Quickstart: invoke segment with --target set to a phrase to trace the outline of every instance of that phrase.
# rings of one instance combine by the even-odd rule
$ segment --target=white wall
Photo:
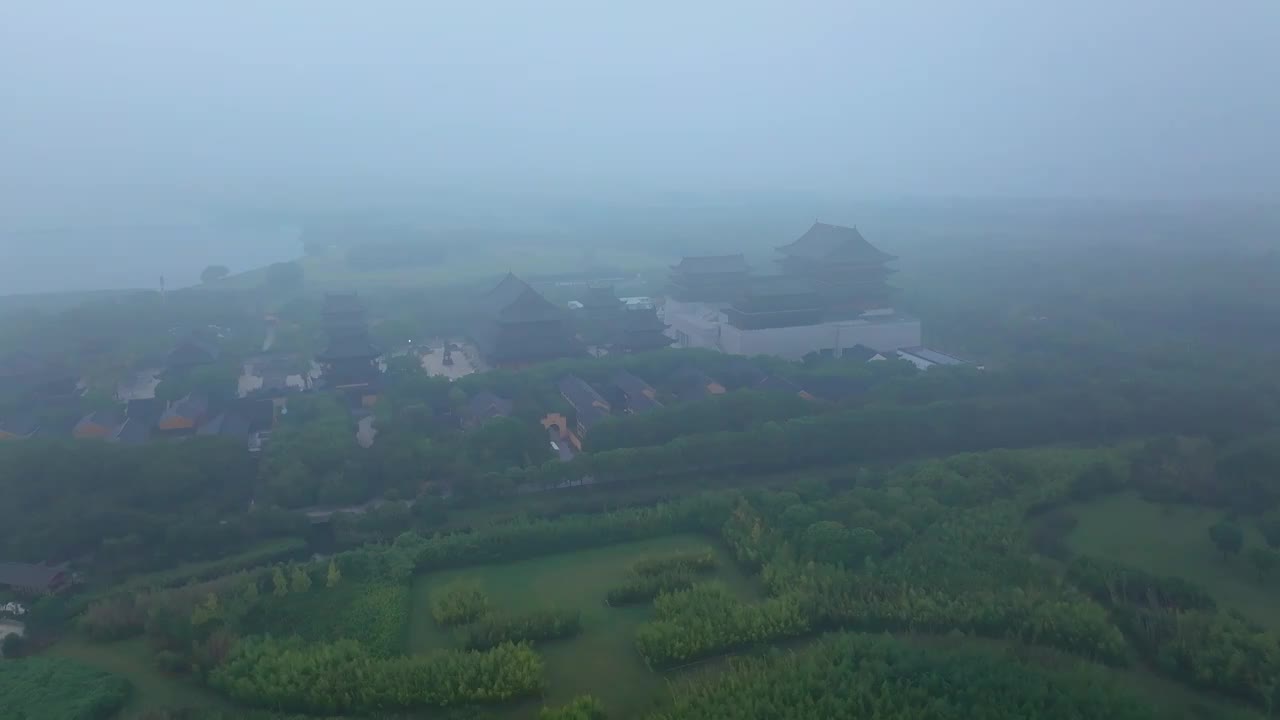
[[[727,324],[721,326],[720,345],[724,352],[747,355],[766,354],[796,360],[811,352],[829,348],[847,348],[860,344],[882,352],[921,344],[921,323],[916,319],[902,318],[887,322],[865,322],[859,321],[826,323],[815,325],[755,330],[742,330]]]

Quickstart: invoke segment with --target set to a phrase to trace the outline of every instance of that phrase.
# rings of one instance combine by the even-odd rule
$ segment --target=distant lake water
[[[169,289],[197,284],[203,268],[213,264],[225,265],[234,273],[301,256],[298,230],[293,228],[268,229],[189,224],[162,225],[93,226],[49,229],[0,230],[0,246],[4,259],[0,264],[0,295],[135,288],[157,288],[162,275]]]

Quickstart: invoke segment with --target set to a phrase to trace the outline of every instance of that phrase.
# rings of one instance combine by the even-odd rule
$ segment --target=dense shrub
[[[490,611],[489,598],[477,584],[460,582],[442,587],[432,592],[430,604],[432,616],[439,625],[446,626],[463,625],[480,619]]]
[[[888,720],[915,720],[919,718],[982,718],[992,720],[1075,720],[1079,718],[1107,718],[1111,720],[1152,720],[1154,713],[1134,698],[1120,693],[1098,673],[1076,670],[1051,674],[1036,671],[1010,660],[965,653],[953,654],[912,649],[890,640],[854,635],[835,635],[799,652],[776,652],[764,657],[733,660],[728,670],[678,686],[672,707],[653,716],[650,720],[708,720],[724,718],[739,720],[857,720],[872,717]]]
[[[636,648],[650,667],[668,667],[759,643],[800,636],[810,631],[802,606],[796,597],[783,597],[771,599],[758,604],[747,604],[736,599],[724,586],[717,583],[706,583],[688,589],[660,595],[655,602],[657,620],[640,627],[636,635]]]
[[[607,716],[602,703],[590,695],[583,695],[575,698],[565,705],[557,707],[545,707],[540,710],[537,720],[606,720]]]
[[[534,643],[576,635],[581,629],[580,612],[576,610],[541,610],[520,614],[490,614],[472,623],[461,630],[463,648],[471,650],[486,650],[502,644],[527,642]]]
[[[664,592],[687,589],[695,583],[696,576],[687,570],[668,570],[657,574],[632,575],[623,584],[609,589],[606,595],[606,600],[609,605],[615,607],[646,602],[651,600]]]
[[[674,571],[696,573],[708,572],[715,569],[717,562],[714,552],[710,547],[705,549],[678,552],[656,557],[644,558],[635,562],[630,570],[637,575],[658,575]]]
[[[1199,610],[1213,610],[1217,604],[1204,588],[1183,578],[1152,575],[1139,569],[1097,558],[1079,557],[1072,561],[1068,567],[1068,576],[1076,585],[1099,601],[1110,606],[1133,604],[1170,609]]]
[[[360,640],[372,653],[389,656],[404,648],[410,609],[409,585],[401,583],[341,579],[332,587],[317,580],[306,592],[290,592],[281,598],[269,593],[260,593],[257,602],[244,619],[242,630],[248,634],[295,634],[309,641],[331,641],[347,638]]]
[[[0,661],[0,717],[19,719],[56,718],[60,720],[104,720],[115,716],[128,700],[131,692],[130,683],[123,678],[61,658],[34,657],[20,660]]]
[[[295,712],[325,714],[382,712],[500,702],[537,693],[542,687],[542,660],[526,645],[503,644],[487,652],[444,652],[426,656],[376,657],[357,641],[345,640],[327,644],[308,644],[298,639],[278,640],[267,637],[242,640],[228,660],[210,673],[210,684],[233,699],[250,706]]]

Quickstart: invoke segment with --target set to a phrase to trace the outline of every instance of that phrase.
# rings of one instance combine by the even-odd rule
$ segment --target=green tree
[[[22,656],[26,649],[26,641],[24,636],[17,633],[11,633],[4,636],[3,640],[0,644],[0,656],[7,659],[14,659]]]
[[[265,275],[265,284],[271,288],[281,290],[293,290],[298,288],[302,285],[304,278],[304,271],[302,265],[296,262],[279,262],[268,265]]]
[[[1224,560],[1230,555],[1239,553],[1243,545],[1243,533],[1239,525],[1229,520],[1223,520],[1210,527],[1208,532],[1211,540],[1217,548],[1223,554]]]
[[[288,581],[281,567],[276,567],[273,573],[272,579],[273,585],[273,593],[275,597],[282,598],[288,595],[289,591]]]
[[[304,567],[298,566],[293,569],[290,585],[291,591],[295,593],[305,593],[311,588],[312,582],[309,574]]]
[[[335,560],[331,559],[328,567],[326,579],[326,585],[329,589],[334,587],[341,581],[341,574],[338,568]]]
[[[230,273],[229,268],[223,265],[210,265],[203,270],[200,276],[202,283],[210,283],[227,277]]]
[[[537,720],[606,720],[607,716],[602,703],[591,695],[584,695],[576,697],[565,705],[558,707],[545,707],[540,710]]]
[[[1280,554],[1269,548],[1255,546],[1250,548],[1247,553],[1247,557],[1257,572],[1259,582],[1262,582],[1265,576],[1273,570],[1280,561]]]

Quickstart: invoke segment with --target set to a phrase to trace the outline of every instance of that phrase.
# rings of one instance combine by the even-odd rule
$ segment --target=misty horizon
[[[809,3],[787,9],[749,4],[653,5],[623,10],[584,3],[428,8],[406,3],[372,8],[327,2],[193,8],[146,2],[12,6],[0,24],[0,86],[10,106],[0,118],[0,182],[14,202],[82,204],[97,193],[192,198],[197,203],[334,188],[354,193],[399,185],[577,191],[616,188],[689,191],[802,191],[878,197],[1271,197],[1280,189],[1279,95],[1270,79],[1280,52],[1269,40],[1280,23],[1280,5],[1256,0],[1222,8],[1200,3],[1077,3],[1059,8],[988,2],[881,7],[858,3]]]

